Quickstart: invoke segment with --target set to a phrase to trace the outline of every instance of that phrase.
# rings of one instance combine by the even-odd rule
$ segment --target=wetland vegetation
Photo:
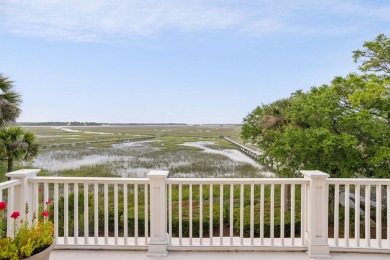
[[[240,127],[231,125],[226,126],[214,125],[160,125],[132,125],[128,126],[81,126],[59,127],[51,126],[23,127],[34,133],[41,148],[40,153],[32,162],[17,163],[16,168],[37,168],[42,169],[41,175],[63,176],[120,177],[144,177],[151,170],[168,170],[171,177],[262,177],[266,170],[260,165],[237,150],[236,146],[219,137],[224,135],[239,139]],[[146,141],[124,142],[118,141],[136,139],[153,136],[154,138]]]

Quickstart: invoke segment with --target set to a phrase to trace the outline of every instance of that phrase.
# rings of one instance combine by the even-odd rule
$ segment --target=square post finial
[[[6,176],[13,180],[20,180],[20,185],[15,186],[12,195],[11,193],[11,189],[8,189],[8,198],[13,197],[13,203],[8,207],[14,211],[19,211],[21,216],[26,216],[26,203],[29,210],[27,216],[27,221],[31,221],[32,217],[32,213],[37,210],[34,206],[33,199],[37,197],[33,192],[33,184],[29,183],[29,179],[34,179],[41,169],[22,169],[20,170],[7,173],[6,172]],[[8,228],[7,235],[10,236],[10,232],[13,228]]]
[[[150,180],[150,239],[148,245],[148,256],[167,256],[168,235],[166,229],[166,185],[165,181],[169,173],[168,171],[150,171],[147,176]]]
[[[302,170],[301,172],[304,176],[304,178],[310,180],[306,194],[306,208],[305,212],[307,220],[304,235],[305,233],[305,238],[308,248],[307,254],[311,257],[319,257],[330,258],[328,239],[328,206],[327,179],[330,175],[319,171],[306,171]]]

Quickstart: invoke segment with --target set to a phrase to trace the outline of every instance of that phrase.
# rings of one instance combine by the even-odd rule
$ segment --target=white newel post
[[[148,245],[148,256],[167,256],[168,252],[167,250],[168,240],[168,236],[166,228],[167,224],[166,217],[166,188],[165,179],[167,178],[169,171],[152,171],[147,175],[150,180],[150,237]]]
[[[330,257],[328,239],[328,200],[327,183],[326,181],[329,175],[320,171],[306,171],[302,170],[301,173],[303,174],[305,179],[309,179],[310,183],[307,188],[306,197],[306,218],[307,220],[305,230],[305,237],[308,248],[307,254],[311,257]]]
[[[28,205],[28,209],[27,220],[31,222],[33,212],[37,210],[34,206],[34,199],[36,199],[38,195],[33,193],[32,184],[28,180],[36,177],[37,173],[39,173],[41,169],[24,169],[7,173],[6,172],[6,176],[12,180],[16,179],[21,181],[21,184],[14,187],[12,205],[9,205],[9,208],[13,211],[19,211],[21,218],[24,218],[25,214],[26,204]],[[7,237],[11,235],[12,228],[8,228]],[[9,192],[8,196],[11,198],[10,189],[7,191]]]

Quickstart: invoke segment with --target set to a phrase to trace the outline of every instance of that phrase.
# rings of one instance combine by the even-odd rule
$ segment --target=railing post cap
[[[11,178],[14,179],[22,179],[28,177],[34,176],[42,170],[39,169],[23,169],[15,171],[7,173],[6,172],[6,176]]]
[[[170,171],[155,170],[151,170],[153,171],[150,171],[147,175],[148,178],[153,179],[164,179],[168,176],[169,172]]]
[[[326,178],[330,177],[330,175],[321,171],[315,170],[301,170],[300,172],[305,176],[303,177],[312,178]]]

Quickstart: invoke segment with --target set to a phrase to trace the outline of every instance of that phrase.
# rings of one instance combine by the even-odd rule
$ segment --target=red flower
[[[17,211],[16,211],[11,214],[11,218],[17,219],[20,215],[21,214]]]
[[[38,191],[40,194],[42,192],[42,188],[39,188]]]
[[[5,210],[6,208],[6,203],[2,201],[0,201],[0,210]]]
[[[51,200],[48,200],[46,203],[46,205],[50,205],[51,204]]]
[[[47,217],[51,214],[47,211],[43,211],[42,214],[44,217]]]

